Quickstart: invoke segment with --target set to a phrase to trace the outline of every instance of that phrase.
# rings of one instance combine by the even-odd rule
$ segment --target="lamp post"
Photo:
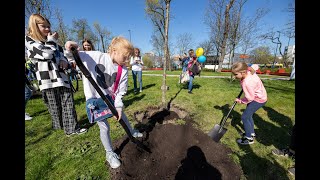
[[[273,67],[275,64],[276,58],[278,46],[280,39],[279,41],[280,37],[280,31],[276,31],[278,32],[278,35],[277,40],[278,40],[275,53],[274,58]]]
[[[129,30],[129,37],[131,43],[131,30],[129,28],[128,32]]]

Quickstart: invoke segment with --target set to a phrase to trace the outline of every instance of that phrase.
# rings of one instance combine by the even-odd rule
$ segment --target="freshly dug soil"
[[[127,136],[114,142],[115,151],[121,158],[122,164],[118,169],[112,169],[107,163],[107,167],[111,173],[111,179],[116,180],[124,179],[145,180],[156,180],[160,179],[177,180],[199,180],[240,179],[242,172],[241,168],[232,161],[229,156],[233,151],[221,144],[214,141],[206,134],[198,130],[192,126],[192,121],[187,112],[173,106],[169,111],[156,108],[151,108],[144,112],[139,112],[135,114],[135,118],[139,122],[135,127],[145,135],[141,138],[137,138],[151,150],[151,154],[130,141]],[[183,120],[185,124],[178,123]]]

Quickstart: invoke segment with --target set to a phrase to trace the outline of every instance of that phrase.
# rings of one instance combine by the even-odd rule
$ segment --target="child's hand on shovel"
[[[118,119],[115,115],[114,117],[118,122],[122,117],[122,108],[116,108],[118,115]]]
[[[237,98],[234,100],[238,103],[241,103],[241,100],[238,98]]]

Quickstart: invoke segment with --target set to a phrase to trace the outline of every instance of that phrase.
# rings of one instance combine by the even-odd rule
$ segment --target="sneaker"
[[[87,129],[85,128],[79,128],[77,129],[72,133],[66,135],[69,136],[78,134],[79,135],[87,132]]]
[[[188,91],[189,94],[194,94],[190,91]]]
[[[119,167],[121,164],[120,160],[118,159],[120,159],[118,155],[112,151],[108,151],[106,154],[106,159],[110,166],[110,167],[114,169]]]
[[[251,137],[254,138],[256,138],[256,134],[255,133],[251,133]],[[242,136],[245,136],[245,133],[242,133]]]
[[[25,113],[25,120],[31,120],[32,118],[32,117]]]
[[[143,90],[138,91],[141,93],[142,91]]]
[[[133,130],[133,132],[132,136],[136,138],[139,137],[143,137],[143,134],[141,133],[137,130]]]
[[[291,157],[291,158],[295,159],[295,157],[294,153],[290,152],[291,151],[287,148],[285,148],[281,150],[277,149],[273,149],[272,152],[272,154],[279,156]]]
[[[288,169],[289,174],[290,174],[294,176],[295,176],[295,167],[292,167]]]
[[[255,143],[254,142],[254,140],[251,136],[250,138],[245,136],[241,137],[243,138],[237,139],[237,141],[238,143],[243,145],[247,145]]]

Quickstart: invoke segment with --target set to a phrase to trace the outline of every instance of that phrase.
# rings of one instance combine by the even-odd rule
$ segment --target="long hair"
[[[38,27],[38,24],[45,24],[51,26],[51,24],[48,19],[43,16],[39,14],[33,14],[29,16],[28,29],[27,35],[36,40],[44,42],[47,41],[47,37],[43,37]]]
[[[85,52],[84,43],[86,42],[90,44],[91,46],[91,50],[94,51],[95,49],[93,44],[92,41],[86,38],[82,41],[82,47]]]

